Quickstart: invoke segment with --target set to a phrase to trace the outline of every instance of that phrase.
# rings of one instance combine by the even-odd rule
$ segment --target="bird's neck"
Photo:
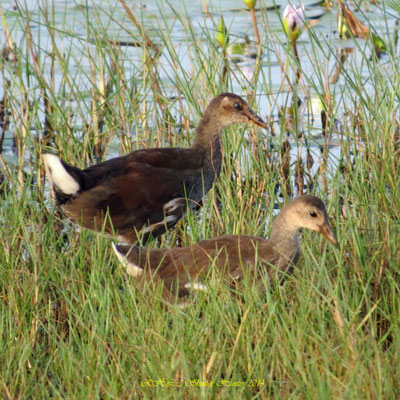
[[[298,256],[300,248],[299,243],[299,233],[300,229],[296,226],[291,221],[286,218],[285,214],[281,212],[275,219],[273,222],[272,227],[269,243],[273,246],[275,250],[285,258],[292,260]]]
[[[201,119],[197,128],[196,133],[192,147],[198,149],[202,150],[209,153],[212,159],[212,154],[220,149],[220,136],[223,129],[226,126],[220,122],[215,118],[210,118],[209,114],[206,112],[202,119]]]
[[[215,120],[215,118],[210,118],[207,112],[201,120],[196,130],[196,133],[192,148],[202,154],[203,162],[204,166],[212,169],[217,176],[220,172],[222,160],[221,145],[221,133],[225,126],[225,125]]]

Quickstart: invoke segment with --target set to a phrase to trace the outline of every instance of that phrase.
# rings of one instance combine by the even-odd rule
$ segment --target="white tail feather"
[[[133,276],[136,277],[142,274],[144,270],[137,265],[129,261],[126,256],[119,251],[114,243],[112,243],[112,246],[114,251],[117,256],[118,260],[120,261],[127,270],[128,274]]]
[[[67,171],[61,162],[60,158],[55,155],[51,154],[44,154],[43,157],[44,162],[47,176],[51,184],[57,187],[58,190],[67,195],[73,195],[77,193],[80,188],[79,184]]]

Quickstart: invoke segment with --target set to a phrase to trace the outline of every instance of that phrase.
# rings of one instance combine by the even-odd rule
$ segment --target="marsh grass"
[[[309,53],[299,52],[311,62],[304,63],[300,85],[292,87],[302,99],[312,91],[322,102],[328,120],[322,142],[298,128],[302,112],[287,91],[287,79],[294,81],[295,61],[270,21],[277,16],[262,10],[257,21],[263,43],[264,63],[259,63],[258,81],[249,81],[233,63],[227,64],[214,39],[213,25],[196,26],[186,12],[175,7],[170,14],[159,10],[159,18],[147,18],[145,10],[135,9],[136,27],[119,4],[96,7],[90,3],[81,7],[83,26],[78,34],[68,28],[69,9],[41,8],[32,13],[25,4],[16,11],[0,10],[9,53],[0,62],[2,104],[6,106],[4,148],[13,149],[13,156],[1,154],[5,180],[1,186],[0,229],[0,393],[3,398],[348,398],[390,399],[399,397],[400,311],[399,281],[400,249],[400,182],[399,69],[397,44],[387,22],[383,34],[392,50],[383,60],[370,59],[372,44],[355,42],[355,56],[347,58],[336,86],[328,83],[338,59],[335,46],[312,30],[306,33]],[[227,232],[267,236],[275,206],[299,191],[318,193],[326,202],[339,245],[335,249],[318,236],[304,231],[302,258],[284,284],[274,281],[265,295],[246,281],[234,296],[226,285],[210,281],[209,292],[194,294],[185,310],[162,303],[159,292],[141,292],[113,255],[109,240],[68,224],[56,211],[45,183],[41,154],[51,149],[72,164],[83,167],[90,163],[138,148],[158,146],[188,146],[201,112],[214,95],[232,89],[252,99],[254,110],[266,96],[268,132],[240,127],[227,129],[223,137],[224,161],[221,176],[197,213],[190,214],[172,231],[150,246],[186,245]],[[287,78],[283,77],[282,93],[274,93],[268,60],[281,60],[281,68],[288,57]],[[173,30],[179,28],[186,45],[185,63]],[[112,40],[122,39],[143,43],[143,48],[117,46]],[[295,117],[289,138],[286,131],[290,115]],[[245,383],[238,387],[223,386],[223,381]],[[199,387],[198,382],[214,382],[210,387]],[[304,118],[303,127],[312,124],[309,115]],[[148,40],[160,48],[157,56]],[[222,79],[222,70],[227,65],[226,79]]]

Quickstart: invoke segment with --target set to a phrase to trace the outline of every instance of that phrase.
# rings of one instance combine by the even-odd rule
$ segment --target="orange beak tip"
[[[266,124],[261,118],[258,117],[250,121],[256,125],[261,127],[262,128],[267,129],[267,125]]]
[[[338,247],[338,244],[335,238],[333,237],[326,237],[329,242],[336,247]]]
[[[266,124],[264,122],[259,126],[265,129],[267,129],[268,128]]]
[[[327,240],[335,246],[337,247],[337,241],[332,230],[332,229],[328,223],[325,223],[321,226],[320,231]]]

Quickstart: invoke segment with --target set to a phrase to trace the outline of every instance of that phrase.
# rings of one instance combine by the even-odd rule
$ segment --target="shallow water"
[[[318,77],[319,73],[330,75],[335,68],[335,48],[340,46],[355,47],[353,40],[339,41],[336,29],[337,23],[335,10],[328,12],[323,7],[310,5],[316,2],[307,1],[306,17],[322,16],[318,23],[299,37],[298,46],[304,79],[295,87],[302,104],[298,111],[298,122],[294,124],[292,131],[304,133],[315,156],[319,155],[319,146],[326,143],[321,127],[321,82]],[[71,53],[69,73],[73,75],[75,71],[76,89],[90,96],[89,64],[88,53],[93,46],[88,42],[87,19],[102,32],[106,28],[108,39],[132,41],[126,29],[121,29],[121,24],[131,26],[120,3],[101,0],[89,2],[72,2],[61,0],[47,1],[47,13],[54,14],[56,46],[59,50],[68,49]],[[130,5],[145,27],[158,38],[157,30],[167,30],[183,70],[190,71],[192,67],[190,58],[192,38],[185,21],[190,21],[196,37],[206,50],[210,38],[215,36],[212,22],[204,12],[201,1],[194,2],[174,1],[169,3],[151,0]],[[279,12],[264,10],[263,5],[285,6],[287,2],[283,0],[274,2],[258,2],[259,29],[263,38],[264,50],[258,88],[263,88],[257,95],[259,115],[274,122],[277,133],[282,135],[279,114],[279,109],[287,109],[293,98],[286,82],[282,87],[282,70],[285,54],[286,39],[283,31]],[[24,26],[28,14],[34,41],[43,55],[43,62],[50,64],[50,59],[45,53],[52,51],[49,33],[43,22],[42,2],[28,1],[15,9],[16,2],[2,0],[1,6],[14,43],[18,46],[24,43]],[[253,33],[250,15],[242,0],[220,0],[215,2],[207,1],[210,12],[215,21],[222,15],[228,28],[231,43],[238,42],[246,35],[253,39]],[[254,59],[246,56],[239,56],[239,62],[233,63],[232,80],[232,90],[240,95],[247,90],[256,63]],[[369,5],[369,11],[364,7],[357,15],[361,20],[367,17],[376,32],[384,37],[393,29],[395,18],[390,16],[383,17],[381,9]],[[341,119],[346,103],[352,102],[351,91],[342,76],[337,83],[329,86],[335,100],[335,113],[337,121]],[[172,68],[170,58],[164,48],[159,64],[160,76],[171,97],[175,95],[174,78],[178,72]],[[141,65],[142,49],[133,47],[122,47],[126,75],[134,77]],[[362,58],[360,50],[356,48],[346,62],[356,68],[365,79],[364,92],[372,91],[368,81],[369,70]],[[12,124],[5,138],[3,153],[7,161],[13,161],[15,156],[12,150]],[[329,140],[333,165],[340,154],[336,145],[335,130]],[[292,144],[292,157],[296,158],[299,151],[295,134],[288,137]],[[60,67],[56,65],[54,81],[56,88],[63,79]],[[316,49],[311,35],[316,35],[325,46]],[[363,49],[366,45],[365,40],[358,40],[357,44]],[[289,66],[287,71],[293,83],[294,73]],[[0,36],[4,39],[4,26],[0,24]],[[4,86],[0,83],[0,97]],[[385,56],[379,62],[385,65]],[[268,138],[272,143],[276,139]]]

